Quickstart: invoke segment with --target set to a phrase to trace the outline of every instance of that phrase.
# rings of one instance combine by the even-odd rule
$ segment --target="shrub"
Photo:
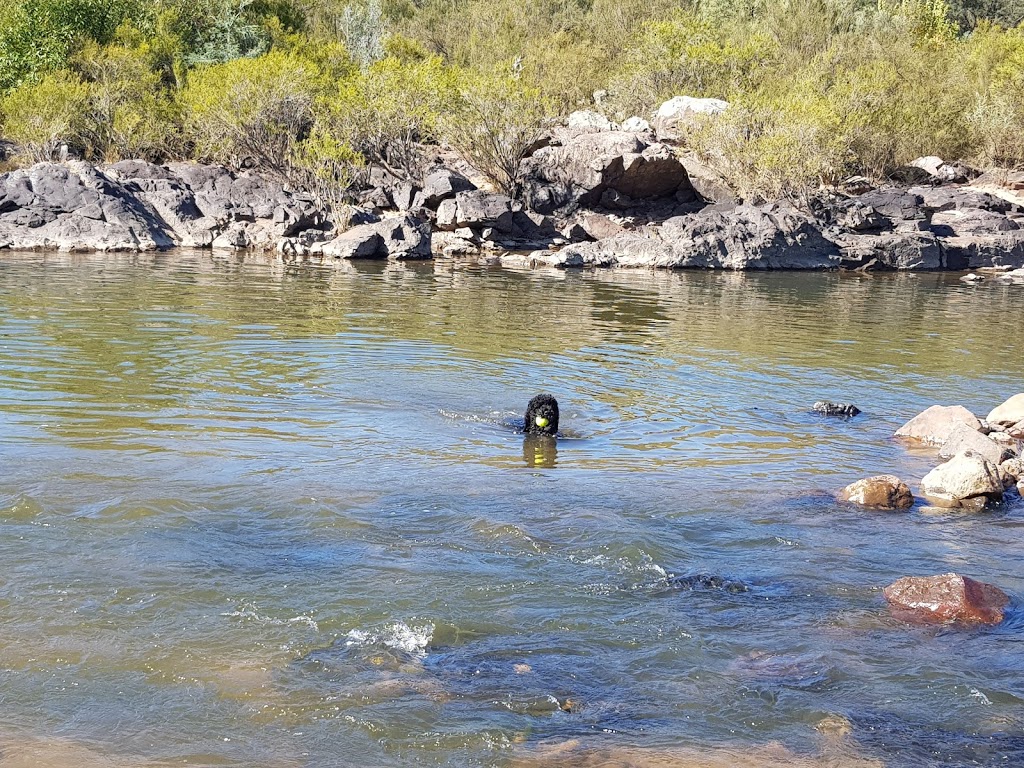
[[[171,149],[171,139],[175,134],[176,113],[161,84],[161,74],[150,69],[146,47],[134,49],[114,45],[104,47],[89,43],[76,60],[76,66],[89,83],[89,96],[83,120],[83,135],[87,144],[86,153],[110,161],[128,158],[158,159]]]
[[[733,104],[723,114],[707,118],[692,137],[692,144],[705,161],[718,170],[743,199],[761,201],[789,197],[798,203],[806,204],[809,195],[821,185],[834,183],[846,173],[852,159],[841,117],[817,87],[816,79],[804,82],[788,83],[776,95],[754,98],[742,104]]]
[[[91,40],[103,44],[111,40],[117,28],[124,20],[140,13],[142,5],[141,0],[23,0],[7,4],[6,10],[0,8],[0,92],[16,85],[35,73],[50,71],[64,67],[81,42]]]
[[[313,119],[312,107],[317,94],[319,72],[311,62],[293,54],[273,52],[254,59],[245,58],[199,68],[194,71],[180,97],[187,135],[193,144],[196,160],[223,162],[235,168],[254,163],[272,173],[287,173],[295,144],[307,134]]]
[[[399,178],[416,179],[421,175],[423,162],[420,144],[437,140],[442,115],[448,111],[455,95],[455,76],[436,56],[420,61],[404,62],[394,58],[387,58],[370,66],[367,70],[339,83],[335,91],[317,104],[317,123],[327,133],[362,156],[368,164],[380,166]]]
[[[25,83],[11,91],[0,103],[0,113],[6,138],[15,143],[28,161],[38,162],[60,159],[62,145],[78,146],[82,140],[82,118],[88,99],[88,87],[74,74],[64,70],[43,75],[38,81]]]
[[[527,87],[511,76],[480,76],[467,79],[460,91],[457,107],[448,116],[446,134],[454,148],[503,192],[517,199],[522,193],[521,163],[543,135],[552,111],[538,89]]]

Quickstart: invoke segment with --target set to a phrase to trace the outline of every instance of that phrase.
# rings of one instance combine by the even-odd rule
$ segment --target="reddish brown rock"
[[[1009,602],[1008,596],[997,587],[953,573],[923,577],[903,577],[885,588],[883,592],[894,616],[902,620],[932,623],[998,624],[1003,621],[1004,609]]]
[[[964,424],[979,432],[982,426],[980,421],[973,413],[961,406],[943,406],[935,405],[920,413],[901,427],[895,433],[895,437],[914,440],[929,444],[940,445],[946,442],[955,426]]]
[[[909,509],[913,504],[913,496],[908,486],[897,477],[893,475],[879,475],[856,481],[843,489],[839,494],[839,499],[870,508],[896,510]]]

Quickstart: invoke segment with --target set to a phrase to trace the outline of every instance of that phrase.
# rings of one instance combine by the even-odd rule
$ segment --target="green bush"
[[[123,158],[140,158],[155,160],[173,152],[177,118],[176,110],[162,87],[160,73],[151,69],[146,47],[135,49],[114,45],[102,47],[89,43],[76,59],[76,67],[87,80],[89,95],[83,119],[83,131],[87,155],[112,162]]]
[[[11,88],[37,72],[46,72],[64,67],[82,42],[91,40],[100,43],[110,42],[122,21],[142,12],[143,0],[24,0],[10,3],[0,11],[0,92]]]
[[[195,159],[205,161],[223,162],[235,168],[252,163],[272,173],[288,173],[295,144],[308,133],[313,121],[313,103],[317,99],[320,73],[314,64],[294,54],[273,52],[257,58],[242,58],[221,64],[199,67],[191,73],[187,87],[181,92],[180,105],[184,118],[187,138],[193,143]]]
[[[552,111],[539,90],[527,87],[513,77],[489,76],[467,77],[460,90],[458,103],[448,115],[446,130],[450,142],[459,153],[499,189],[513,198],[518,198],[522,193],[521,163],[543,135]]]
[[[0,114],[4,135],[18,146],[22,155],[30,162],[40,162],[61,159],[63,145],[80,146],[82,141],[83,117],[88,102],[89,88],[74,74],[63,70],[43,75],[38,81],[24,83],[11,91],[0,103]]]
[[[449,111],[456,95],[455,73],[444,66],[438,57],[408,62],[389,57],[342,81],[317,104],[316,119],[321,130],[361,155],[368,165],[377,165],[402,178],[418,179],[422,172],[421,144],[437,141],[442,116]]]

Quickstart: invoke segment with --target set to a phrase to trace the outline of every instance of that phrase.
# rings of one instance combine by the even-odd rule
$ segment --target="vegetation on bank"
[[[17,147],[20,162],[57,158],[66,152],[96,160],[189,158],[268,170],[331,201],[343,199],[376,166],[413,179],[423,171],[423,146],[447,143],[505,191],[518,192],[518,161],[540,134],[547,118],[590,107],[617,121],[635,115],[649,117],[660,102],[675,95],[725,98],[731,106],[724,114],[693,129],[684,143],[724,174],[746,198],[798,194],[856,173],[879,177],[925,153],[990,166],[1024,166],[1024,0],[458,0],[0,0],[0,136]]]

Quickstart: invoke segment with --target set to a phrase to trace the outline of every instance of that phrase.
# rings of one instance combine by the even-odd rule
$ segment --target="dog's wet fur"
[[[554,436],[558,433],[559,419],[559,410],[557,400],[549,394],[539,394],[531,399],[528,404],[524,420],[524,432],[529,435],[543,435]],[[546,418],[548,423],[542,427],[537,424],[537,417]]]

